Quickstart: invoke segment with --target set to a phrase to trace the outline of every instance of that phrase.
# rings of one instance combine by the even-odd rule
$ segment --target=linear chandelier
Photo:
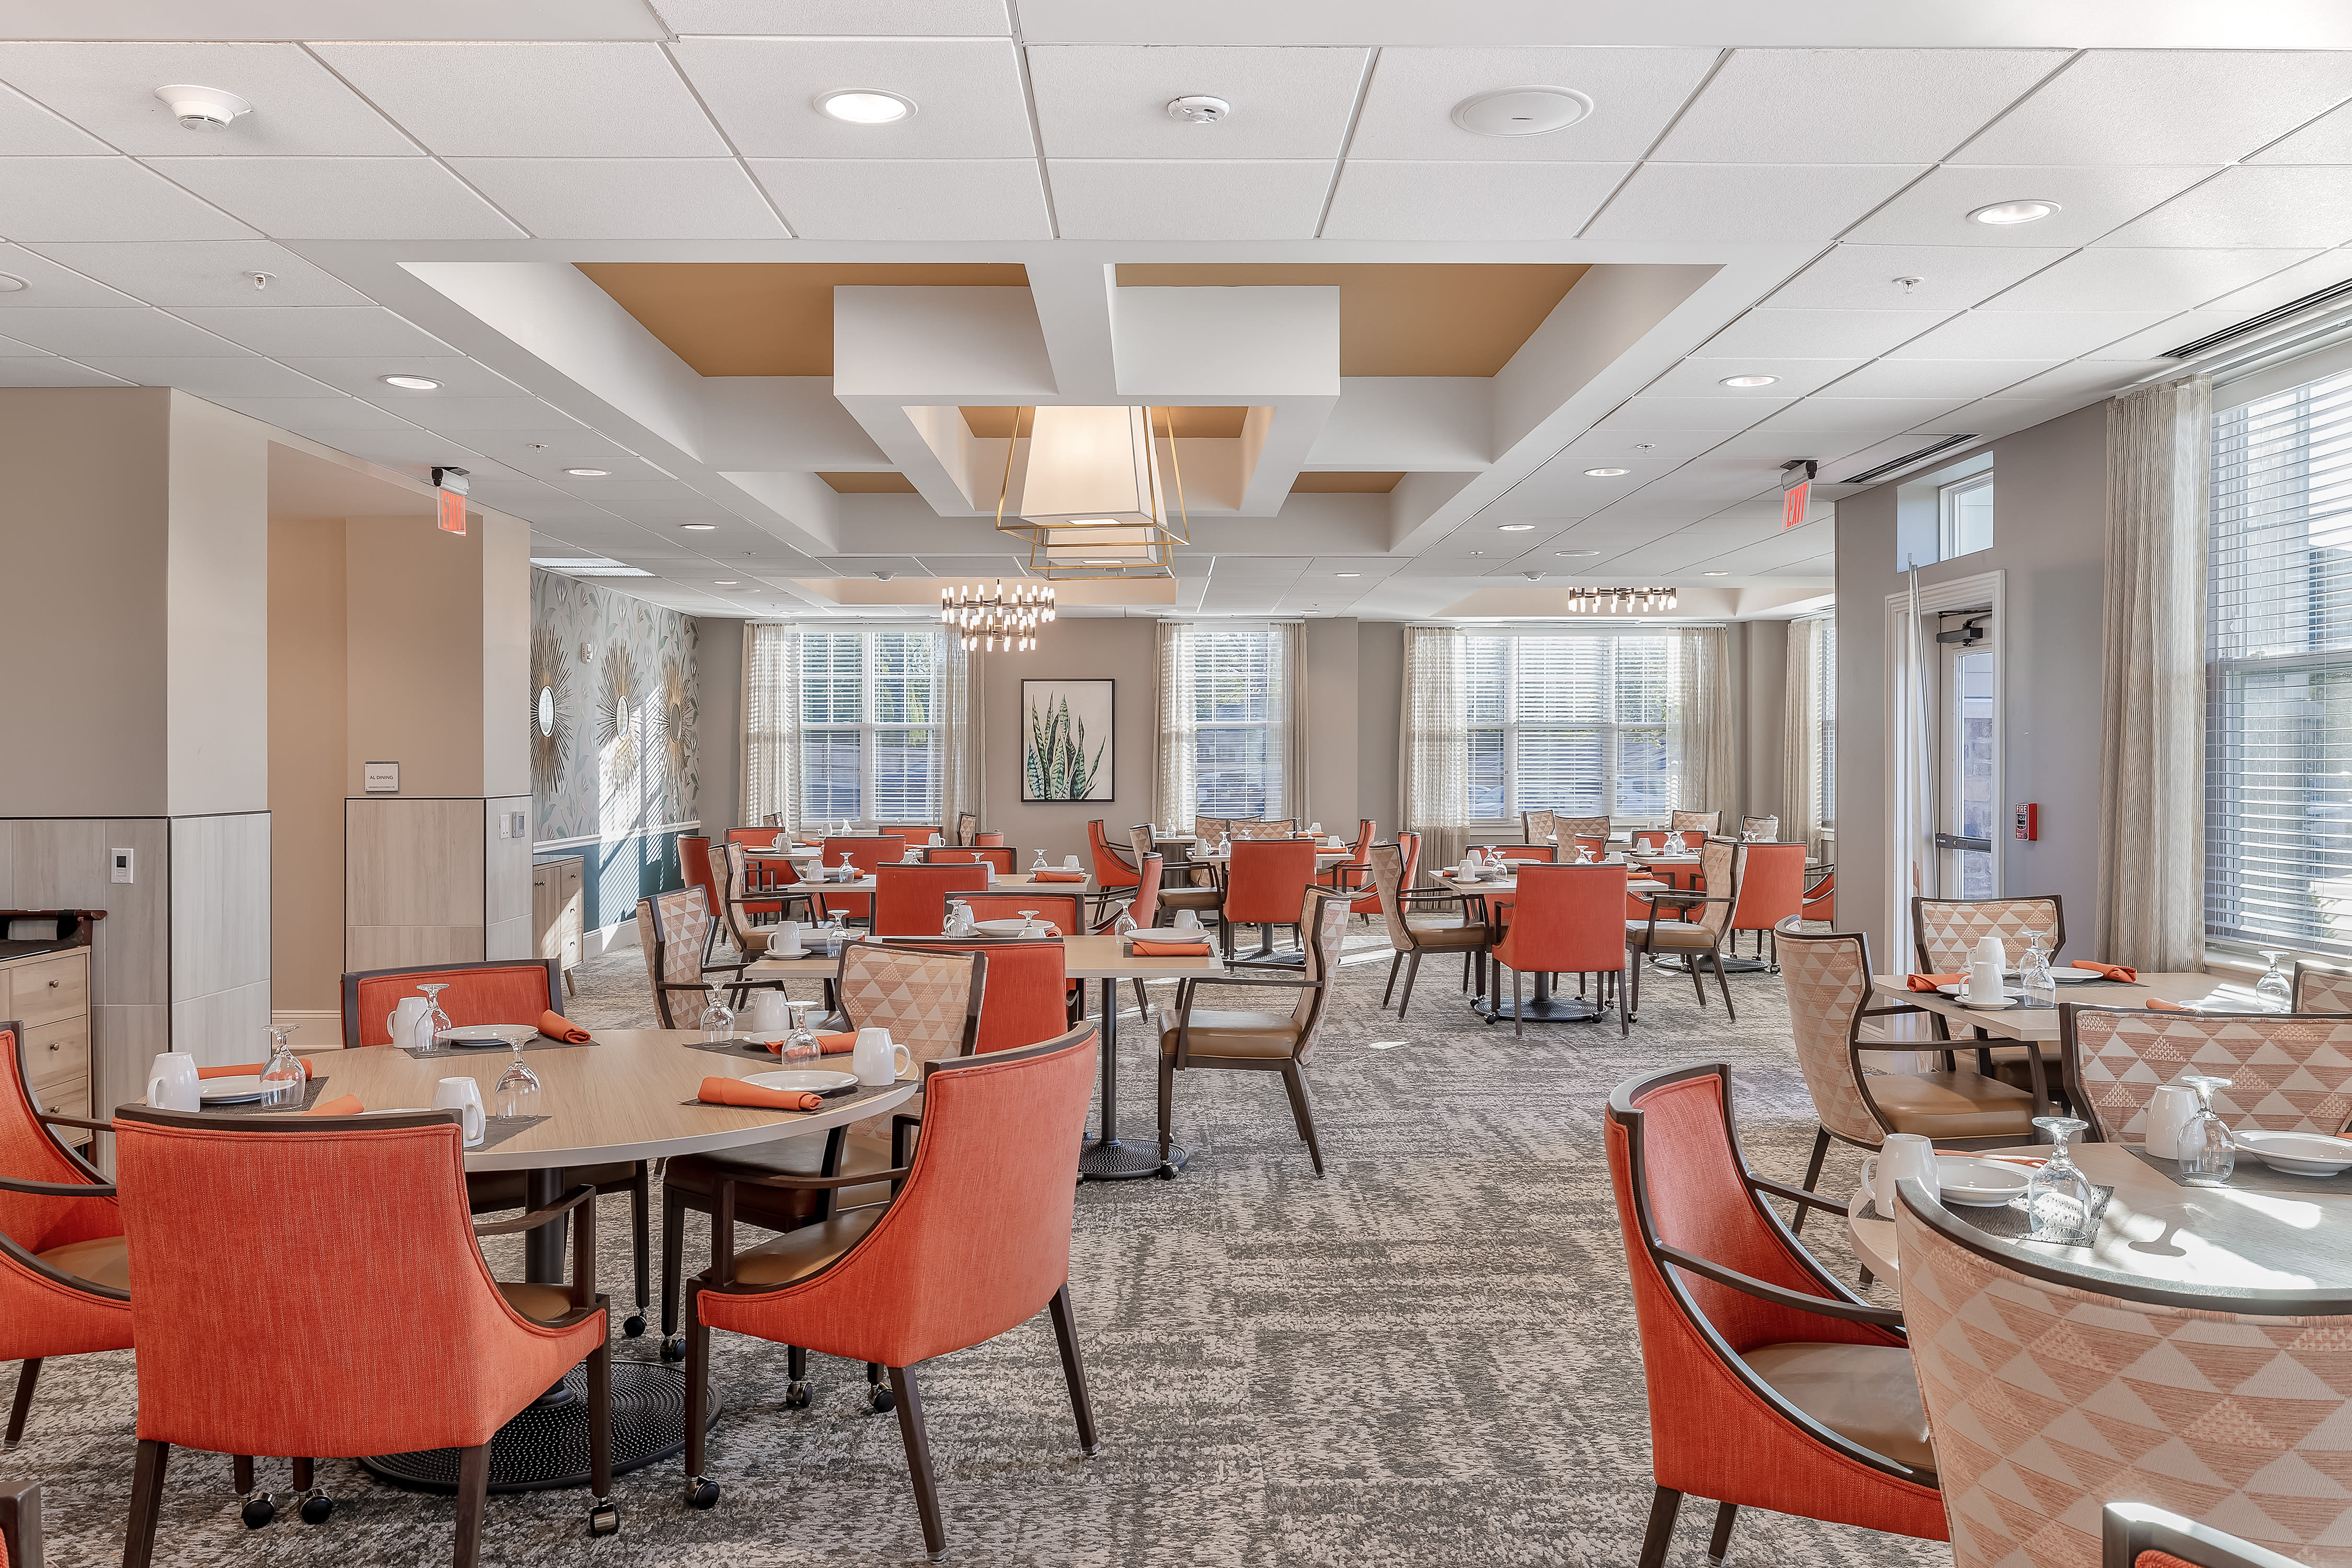
[[[1678,607],[1678,595],[1673,587],[1635,587],[1615,588],[1580,587],[1569,589],[1568,612],[1606,614],[1671,610]]]
[[[1026,406],[1016,409],[995,516],[996,530],[1029,542],[1028,570],[1052,580],[1172,577],[1174,547],[1191,542],[1171,410],[1132,405],[1106,406]],[[1173,483],[1174,515],[1160,469],[1159,438],[1165,438]],[[1163,417],[1160,432],[1152,428],[1155,411]]]
[[[960,584],[941,588],[941,623],[957,627],[966,651],[1034,651],[1036,626],[1056,619],[1055,589],[1018,583],[1009,594],[1000,579],[992,591],[978,584],[969,588]]]

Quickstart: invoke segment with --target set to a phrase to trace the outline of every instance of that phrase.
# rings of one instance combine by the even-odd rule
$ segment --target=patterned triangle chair
[[[1093,1023],[1024,1050],[929,1063],[924,1069],[925,1131],[908,1165],[888,1171],[896,1192],[739,1254],[722,1217],[714,1268],[694,1282],[688,1300],[689,1355],[686,1502],[698,1509],[716,1505],[719,1488],[707,1478],[709,1331],[717,1329],[887,1365],[928,1555],[939,1559],[948,1545],[918,1372],[922,1363],[992,1339],[1049,1310],[1084,1455],[1098,1448],[1070,1296],[1070,1252],[1076,1164],[1097,1057]],[[772,1184],[822,1190],[843,1183],[772,1178]]]
[[[2319,969],[2296,962],[2293,972],[2292,1011],[2298,1013],[2352,1013],[2352,972]]]
[[[958,813],[955,834],[952,842],[956,847],[970,847],[973,845],[979,820],[978,814],[967,811]]]
[[[1555,812],[1549,810],[1522,810],[1523,837],[1528,844],[1546,843],[1553,838],[1557,831]]]
[[[1405,1016],[1422,957],[1430,953],[1460,954],[1467,960],[1480,960],[1496,933],[1486,921],[1471,918],[1463,897],[1448,889],[1409,889],[1406,885],[1408,855],[1417,862],[1419,835],[1401,835],[1406,845],[1374,845],[1370,853],[1376,894],[1393,952],[1388,985],[1392,992],[1402,963],[1405,987],[1398,1003],[1400,1020]],[[1382,1006],[1387,1006],[1390,992],[1384,992]]]
[[[1741,819],[1741,831],[1743,836],[1751,837],[1755,840],[1767,842],[1779,840],[1780,818],[1777,815],[1768,816],[1743,816]]]
[[[2100,1568],[2304,1568],[2294,1559],[2166,1510],[2141,1503],[2110,1503],[2102,1510],[2103,1552]]]
[[[1908,1182],[1897,1183],[1895,1228],[1905,1313],[1945,1489],[1955,1568],[2096,1568],[2102,1554],[2101,1503],[2112,1497],[2197,1514],[2301,1563],[2343,1563],[2352,1534],[2352,1494],[2343,1485],[2346,1432],[2352,1432],[2352,1293],[2286,1289],[2232,1294],[2215,1289],[2163,1289],[2072,1262],[2069,1248],[2033,1248],[1979,1231]]]
[[[2060,1006],[2060,1045],[2069,1100],[2089,1121],[2088,1141],[2141,1142],[2154,1089],[2191,1071],[2231,1079],[2231,1087],[2211,1090],[2211,1106],[2233,1127],[2340,1135],[2352,1121],[2352,1014],[2192,1014],[2066,1004]]]
[[[1649,911],[1645,919],[1628,919],[1625,922],[1627,943],[1640,957],[1681,956],[1685,962],[1701,1007],[1706,1005],[1701,961],[1711,966],[1728,1017],[1737,1019],[1721,962],[1721,952],[1737,892],[1735,873],[1737,844],[1711,838],[1700,847],[1700,872],[1705,891],[1663,890],[1646,895]],[[1638,1016],[1639,994],[1643,963],[1632,963],[1632,1011]]]
[[[714,993],[725,989],[730,1005],[740,1006],[744,991],[778,984],[743,981],[743,964],[711,965],[708,959],[717,928],[701,888],[691,887],[638,900],[635,919],[660,1028],[696,1029]]]
[[[1680,837],[1684,845],[1689,847],[1696,847],[1706,839],[1717,836],[1720,831],[1722,811],[1696,811],[1676,810],[1670,812],[1668,831]]]
[[[1965,973],[1982,936],[1992,933],[2001,940],[2012,967],[2027,949],[2026,932],[2037,931],[2050,933],[2046,950],[2054,963],[2065,940],[2062,899],[2058,894],[1994,900],[1934,900],[1914,897],[1911,909],[1916,973]],[[2021,1047],[1978,1048],[1980,1070],[1990,1070],[1998,1063],[2012,1082],[2026,1076],[2026,1052]],[[2044,1075],[2057,1071],[2056,1047],[2044,1043],[2040,1049]],[[1948,1022],[1940,1013],[1929,1020],[1933,1038],[1948,1039]]]
[[[1744,1159],[1733,1123],[1729,1067],[1713,1064],[1634,1076],[1614,1089],[1607,1109],[1606,1135],[1648,1394],[1654,1492],[1641,1568],[1661,1568],[1685,1494],[1718,1502],[1708,1561],[1724,1562],[1738,1507],[1750,1507],[1933,1541],[1947,1539],[1936,1456],[1898,1314],[1851,1294],[1804,1249],[1765,1201],[1775,1196],[1814,1207],[1843,1208],[1757,1174]]]

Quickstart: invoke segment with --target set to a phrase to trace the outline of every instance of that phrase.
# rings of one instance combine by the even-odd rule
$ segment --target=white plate
[[[2022,1194],[2032,1173],[2029,1167],[1981,1159],[1940,1155],[1937,1160],[1937,1173],[1942,1197],[1949,1203],[1976,1206],[1992,1206],[2005,1204]]]
[[[2053,981],[2059,984],[2072,984],[2103,980],[2106,978],[2101,972],[2070,966],[2053,967],[2050,973]]]
[[[493,1041],[510,1047],[520,1041],[528,1041],[538,1037],[539,1031],[536,1025],[477,1025],[440,1031],[436,1036],[436,1042],[446,1045],[473,1042]]]
[[[824,1093],[840,1089],[855,1084],[858,1079],[851,1073],[807,1069],[784,1069],[749,1075],[742,1081],[757,1087],[782,1091],[811,1091]]]
[[[1938,994],[1960,1002],[1962,1005],[1977,1010],[1999,1010],[2015,1005],[2022,999],[2020,994],[2004,991],[2000,1001],[1993,1003],[1969,1003],[1962,995],[1962,986],[1958,984],[1948,984],[1937,987]]]
[[[199,1080],[200,1102],[206,1103],[246,1103],[261,1100],[263,1093],[259,1075],[251,1074]]]
[[[2352,1166],[2352,1140],[2318,1134],[2255,1130],[2232,1131],[2233,1140],[2242,1149],[2258,1156],[2273,1168],[2289,1173],[2331,1177]]]
[[[1041,937],[1051,934],[1048,929],[1050,922],[1041,916],[1034,924],[1018,918],[983,920],[974,922],[976,931],[993,936],[1022,936],[1024,932]]]

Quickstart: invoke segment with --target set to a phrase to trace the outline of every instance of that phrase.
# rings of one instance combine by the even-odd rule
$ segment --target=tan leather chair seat
[[[1767,1384],[1819,1424],[1858,1445],[1913,1468],[1935,1471],[1936,1460],[1910,1352],[1903,1347],[1846,1343],[1790,1342],[1757,1347],[1742,1358]]]
[[[813,1135],[791,1138],[711,1153],[674,1156],[665,1168],[664,1181],[702,1199],[710,1200],[717,1190],[717,1175],[820,1175],[825,1138]],[[797,1225],[815,1216],[822,1194],[816,1190],[772,1188],[746,1185],[736,1188],[737,1215],[755,1225],[775,1220]],[[851,1175],[890,1170],[888,1141],[853,1134],[845,1139],[840,1174]],[[890,1195],[887,1183],[840,1189],[835,1208],[883,1201]],[[919,1114],[919,1103],[898,1108],[903,1113]]]
[[[1407,917],[1406,925],[1414,943],[1418,948],[1455,951],[1486,946],[1493,939],[1492,931],[1483,923],[1430,917]]]
[[[124,1237],[118,1236],[91,1238],[54,1247],[36,1255],[44,1263],[58,1270],[112,1289],[127,1291],[130,1288]]]
[[[2016,1135],[2022,1141],[2032,1141],[2033,1104],[2030,1092],[1973,1072],[1934,1072],[1918,1074],[1865,1073],[1863,1084],[1893,1131],[1948,1139]]]
[[[783,1286],[814,1275],[845,1253],[867,1234],[887,1210],[878,1205],[856,1209],[823,1222],[790,1231],[738,1256],[733,1275],[738,1285]]]
[[[1648,921],[1627,921],[1626,924],[1629,940],[1637,947],[1644,947],[1653,952],[1709,952],[1717,946],[1717,937],[1702,927],[1661,918],[1653,932]]]
[[[1161,907],[1173,909],[1213,910],[1222,907],[1223,890],[1214,887],[1205,888],[1169,887],[1163,884],[1158,894],[1158,900]]]
[[[525,1317],[542,1321],[551,1321],[565,1316],[573,1310],[568,1287],[537,1283],[499,1281],[497,1286],[509,1306]]]
[[[1189,1049],[1195,1057],[1281,1059],[1294,1054],[1297,1030],[1290,1013],[1195,1010],[1191,1016]],[[1161,1015],[1160,1049],[1164,1055],[1174,1056],[1178,1046],[1177,1015],[1171,1011]]]

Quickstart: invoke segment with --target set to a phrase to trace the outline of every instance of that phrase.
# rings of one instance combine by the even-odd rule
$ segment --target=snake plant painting
[[[1023,680],[1023,801],[1106,801],[1115,798],[1114,700],[1115,681],[1108,679]]]

